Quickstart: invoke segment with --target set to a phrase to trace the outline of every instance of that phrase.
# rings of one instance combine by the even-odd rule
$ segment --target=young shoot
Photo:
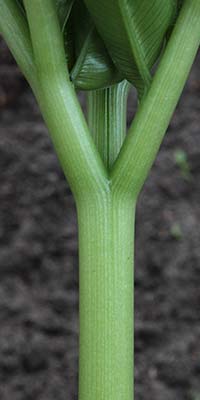
[[[188,76],[200,43],[200,0],[194,0],[141,0],[0,0],[0,30],[20,68],[30,85],[36,98],[67,180],[73,192],[77,208],[79,232],[80,306],[79,385],[79,400],[133,400],[134,395],[133,382],[134,361],[133,324],[134,319],[133,304],[134,289],[133,280],[134,219],[137,199],[157,153]],[[128,90],[132,85],[137,90],[138,108],[130,128],[126,132],[126,111]],[[87,121],[83,114],[77,96],[78,89],[87,91],[88,101]]]

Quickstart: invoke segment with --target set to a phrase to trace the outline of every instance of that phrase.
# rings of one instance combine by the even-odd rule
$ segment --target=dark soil
[[[76,216],[74,202],[70,191],[66,184],[39,112],[32,95],[2,43],[1,42],[0,91],[0,305],[0,400],[73,400],[77,398],[78,322],[78,261]],[[200,56],[195,64],[163,145],[139,200],[137,212],[136,242],[135,315],[135,400],[200,400],[200,198]],[[186,161],[181,167],[174,157],[180,149],[185,151]]]

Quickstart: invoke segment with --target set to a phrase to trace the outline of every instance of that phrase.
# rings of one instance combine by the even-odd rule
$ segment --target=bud
[[[104,88],[122,80],[121,75],[116,68],[100,36],[97,31],[90,15],[82,0],[57,0],[57,8],[60,24],[64,39],[67,62],[71,79],[77,89],[86,90],[94,90]]]
[[[165,37],[169,27],[173,20],[176,12],[177,2],[174,0],[167,0],[163,1],[159,0],[100,0],[84,0],[88,9],[91,14],[98,31],[103,39],[109,53],[117,67],[123,76],[137,88],[140,97],[144,95],[151,83],[151,69],[158,58],[164,43]]]

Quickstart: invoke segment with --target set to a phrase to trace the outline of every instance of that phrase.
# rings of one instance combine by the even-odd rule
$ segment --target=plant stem
[[[16,1],[8,0],[0,0],[0,32],[4,37],[21,70],[32,87],[36,90],[37,86],[36,71],[34,63],[32,46],[30,36],[28,25],[26,20],[23,14],[17,5]]]
[[[131,126],[120,153],[115,163],[111,172],[111,179],[115,190],[126,193],[129,191],[131,196],[137,197],[146,178],[158,151],[160,145],[185,83],[192,65],[200,43],[200,0],[185,0],[166,49],[154,78],[152,84],[146,97],[142,102]]]
[[[118,155],[126,135],[126,122],[127,100],[129,84],[126,80],[120,83],[105,89],[88,92],[88,124],[98,150],[101,155],[103,161],[108,170],[111,168]]]
[[[100,157],[92,139],[74,89],[70,81],[66,66],[66,62],[62,32],[61,32],[56,9],[55,2],[48,0],[24,0],[33,46],[35,64],[37,72],[38,88],[36,95],[39,105],[53,141],[57,153],[63,169],[72,190],[76,198],[85,193],[101,190],[107,190],[107,172]]]
[[[32,86],[53,140],[59,158],[66,176],[75,196],[78,213],[80,261],[80,345],[79,400],[133,400],[133,257],[135,200],[142,186],[154,159],[185,82],[200,42],[200,0],[185,0],[170,40],[149,91],[143,100],[125,141],[126,89],[122,84],[89,95],[89,124],[94,138],[93,142],[67,71],[63,38],[58,19],[55,2],[51,0],[24,0],[28,21],[28,25],[12,0],[0,1],[2,12],[0,19],[0,27],[22,70]],[[15,24],[9,29],[15,19]]]
[[[134,230],[134,207],[132,201],[126,200],[114,197],[110,194],[80,202],[78,206],[80,269],[80,331],[79,400],[133,400],[133,252]]]
[[[80,269],[80,333],[79,400],[133,400],[133,258],[134,236],[134,208],[133,201],[128,197],[122,201],[121,197],[114,197],[110,188],[106,193],[102,191],[86,198],[81,197],[77,203],[79,231]],[[95,143],[107,169],[111,167],[119,152],[125,137],[126,129],[126,111],[128,88],[127,82],[123,82],[110,88],[89,93],[88,104],[88,116],[89,124]]]

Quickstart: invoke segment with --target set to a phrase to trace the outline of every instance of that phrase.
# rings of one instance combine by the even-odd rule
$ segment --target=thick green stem
[[[0,0],[1,11],[0,20],[0,28],[22,70],[32,86],[47,124],[64,171],[75,194],[78,212],[80,257],[80,365],[79,400],[133,400],[133,259],[134,213],[133,198],[137,197],[154,159],[185,82],[200,42],[200,0],[185,0],[174,30],[147,96],[142,103],[118,157],[125,133],[125,95],[120,85],[91,95],[89,102],[89,122],[94,138],[93,142],[67,72],[63,38],[59,23],[54,0],[24,0],[29,26],[17,8],[15,2],[10,0]],[[104,165],[109,169],[114,165],[109,175]]]
[[[133,266],[134,220],[134,210],[133,203],[119,198],[113,198],[112,194],[107,194],[95,199],[89,198],[79,202],[78,206],[80,264],[80,358],[79,381],[79,400],[133,400]]]
[[[35,93],[44,118],[48,127],[57,153],[65,174],[72,189],[76,197],[80,196],[80,193],[97,191],[103,188],[106,190],[107,180],[107,173],[100,157],[95,147],[73,87],[70,81],[66,66],[66,60],[62,33],[60,27],[54,0],[24,0],[33,46],[34,57],[37,73],[38,87],[38,91]]]
[[[88,97],[88,124],[98,150],[107,169],[111,168],[118,155],[126,135],[126,121],[127,99],[130,84],[126,81],[121,82],[108,88],[89,92]]]

